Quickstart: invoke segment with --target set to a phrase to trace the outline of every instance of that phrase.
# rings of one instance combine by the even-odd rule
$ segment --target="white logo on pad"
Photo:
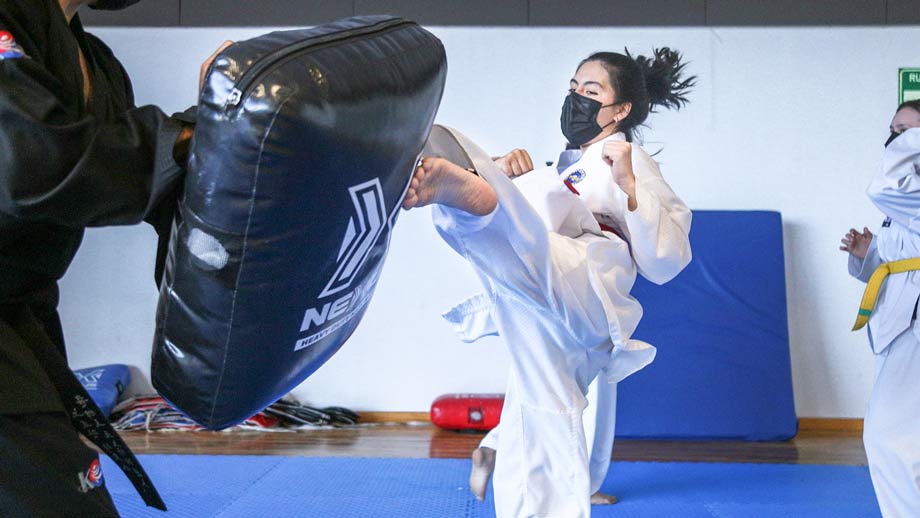
[[[387,225],[386,209],[383,191],[379,178],[348,188],[353,203],[354,215],[350,218],[337,259],[336,271],[317,299],[322,299],[343,291],[349,288]],[[297,340],[294,346],[295,351],[311,346],[342,327],[358,315],[369,300],[372,293],[375,279],[371,279],[353,290],[340,295],[336,300],[326,303],[317,308],[312,306],[305,311],[300,331],[304,332],[316,327],[321,327],[319,331],[311,335]]]

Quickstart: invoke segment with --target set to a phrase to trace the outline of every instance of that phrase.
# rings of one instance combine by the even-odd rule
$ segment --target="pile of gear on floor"
[[[73,371],[100,408],[108,414],[115,429],[121,431],[149,431],[172,430],[195,431],[206,430],[158,395],[140,395],[118,402],[130,381],[130,371],[126,365],[105,365]],[[357,425],[359,421],[359,414],[348,409],[340,407],[312,408],[298,402],[293,398],[287,395],[238,425],[226,430],[254,430],[285,431],[321,427],[340,427]]]

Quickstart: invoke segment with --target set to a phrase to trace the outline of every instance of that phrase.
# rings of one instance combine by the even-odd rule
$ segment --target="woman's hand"
[[[204,81],[208,71],[211,65],[214,60],[221,52],[234,43],[235,42],[227,40],[213,53],[203,63],[200,68],[199,81],[199,92],[202,90]]]
[[[495,163],[508,177],[513,178],[529,172],[533,170],[533,164],[530,156],[526,150],[522,149],[514,149],[506,155],[492,159]]]
[[[631,156],[631,143],[623,141],[619,141],[611,140],[604,143],[602,151],[602,156],[605,162],[611,167],[611,171],[614,180],[617,184],[629,197],[628,204],[628,208],[631,212],[636,209],[637,205],[635,187],[635,178],[632,167]]]
[[[862,233],[857,232],[855,229],[851,228],[840,242],[844,245],[839,249],[845,251],[860,259],[865,259],[870,244],[873,238],[873,234],[865,226]]]

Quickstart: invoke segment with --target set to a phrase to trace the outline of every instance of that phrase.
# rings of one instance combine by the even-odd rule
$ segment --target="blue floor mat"
[[[107,486],[124,518],[145,517],[172,518],[248,517],[373,518],[481,518],[494,517],[491,489],[485,502],[477,502],[468,491],[469,460],[420,459],[248,456],[141,455],[142,462],[170,509],[165,513],[146,507],[125,477],[107,457],[102,459]],[[622,502],[612,506],[594,506],[592,517],[643,518],[862,518],[880,517],[867,468],[848,466],[699,463],[672,463],[616,462],[601,490],[618,495]]]

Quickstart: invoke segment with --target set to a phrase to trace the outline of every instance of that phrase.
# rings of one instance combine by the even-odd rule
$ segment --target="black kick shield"
[[[333,355],[352,334],[366,310],[385,259],[391,233],[416,162],[429,134],[443,91],[447,64],[441,41],[411,21],[385,16],[367,16],[347,19],[308,30],[276,32],[231,46],[214,61],[201,95],[184,193],[175,221],[159,300],[151,373],[154,386],[168,400],[205,427],[219,429],[242,422],[298,385]]]

